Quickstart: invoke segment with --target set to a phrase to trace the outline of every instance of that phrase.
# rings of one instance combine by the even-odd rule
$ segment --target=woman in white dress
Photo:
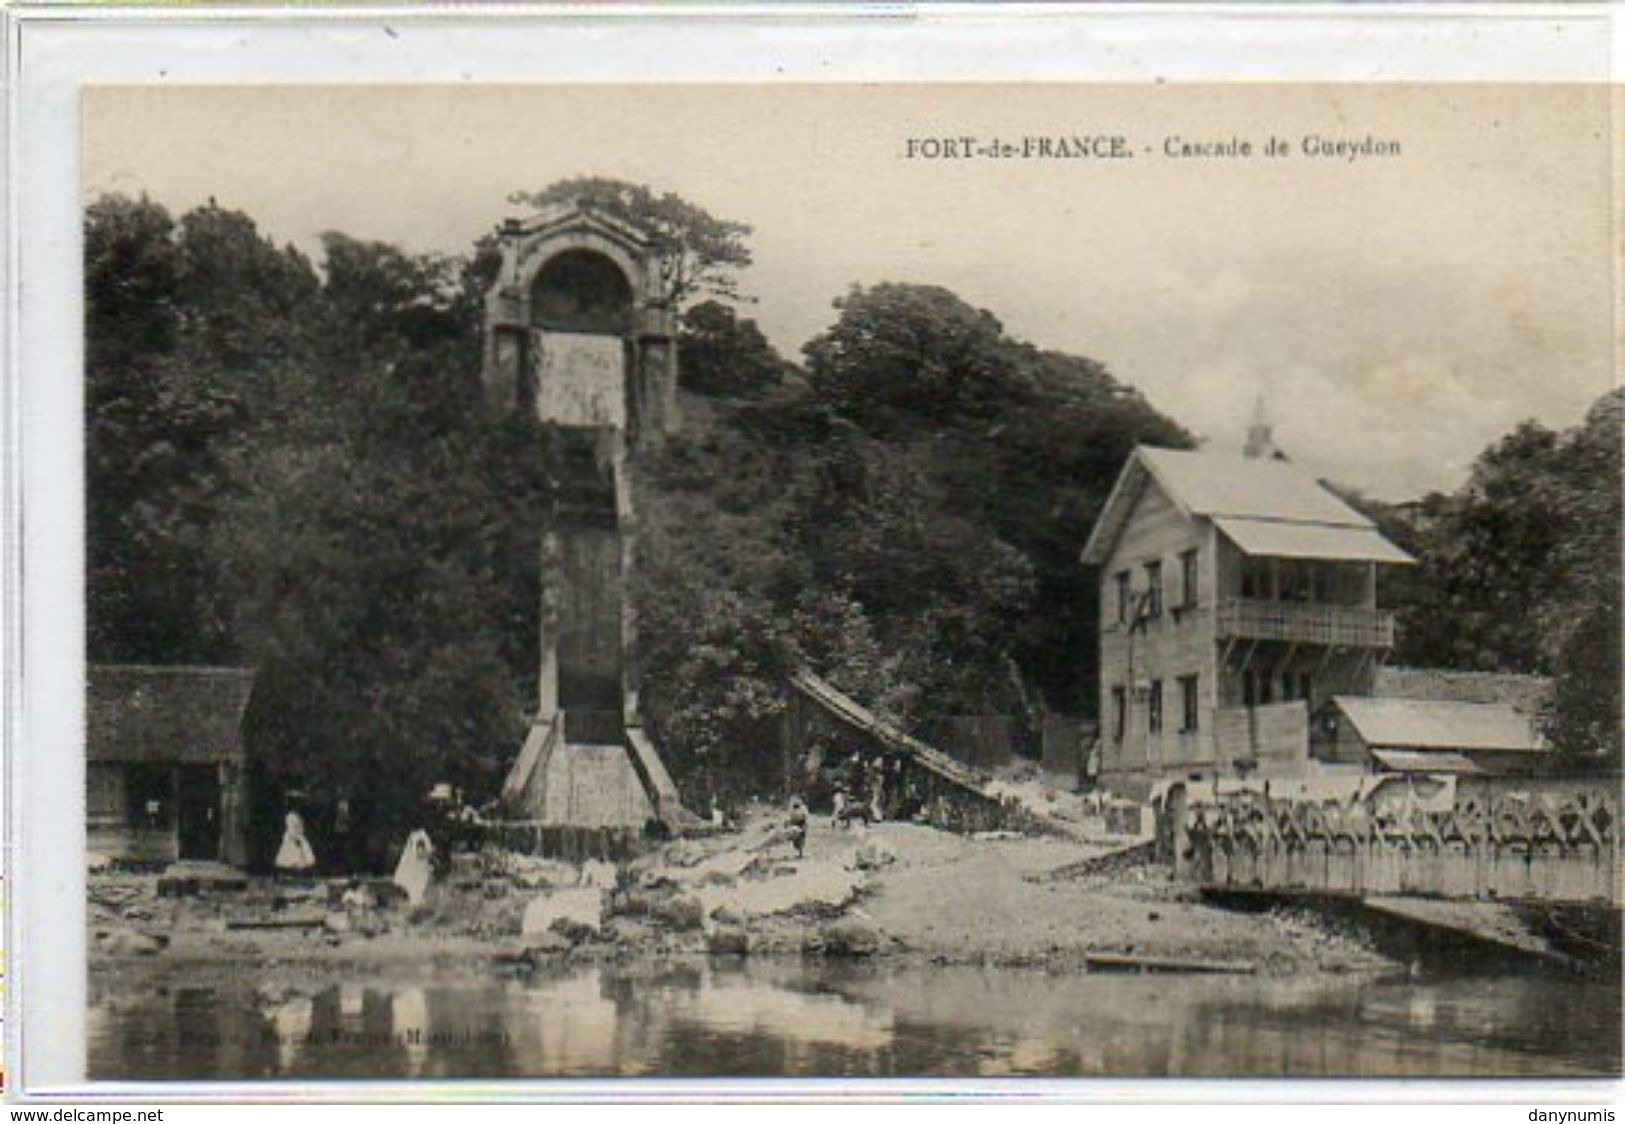
[[[316,859],[306,836],[302,819],[298,813],[290,810],[285,818],[285,829],[280,848],[275,858],[275,866],[279,872],[302,874],[311,870],[316,865]]]

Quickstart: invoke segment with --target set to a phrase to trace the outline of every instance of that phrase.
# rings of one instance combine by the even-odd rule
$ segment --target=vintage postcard
[[[1621,393],[1616,388],[1611,91],[1604,85],[1463,83],[791,84],[92,86],[83,93],[86,1071],[93,1081],[677,1077],[1620,1077],[1618,846]]]

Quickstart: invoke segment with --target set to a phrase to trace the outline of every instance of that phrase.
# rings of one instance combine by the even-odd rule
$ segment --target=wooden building
[[[1377,607],[1378,567],[1412,562],[1364,517],[1307,474],[1278,456],[1247,457],[1141,447],[1123,469],[1082,554],[1084,564],[1099,568],[1101,784],[1140,797],[1159,779],[1221,775],[1292,775],[1308,769],[1308,716],[1335,694],[1369,694],[1377,666],[1394,644],[1394,615]]]
[[[1505,703],[1381,697],[1335,696],[1316,711],[1310,737],[1310,758],[1327,766],[1352,765],[1365,771],[1467,776],[1536,775],[1548,771],[1553,757],[1532,716]]]
[[[253,673],[242,669],[206,667],[94,666],[89,669],[87,721],[87,850],[112,859],[160,863],[182,860],[214,860],[239,865],[246,864],[246,764],[241,737],[242,718],[252,689]]]

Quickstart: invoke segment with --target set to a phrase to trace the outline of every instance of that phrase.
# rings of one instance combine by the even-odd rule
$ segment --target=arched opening
[[[603,254],[591,250],[575,249],[560,253],[546,262],[537,275],[532,289],[531,316],[533,326],[554,331],[621,335],[630,332],[632,326],[633,292],[631,284],[619,266]]]

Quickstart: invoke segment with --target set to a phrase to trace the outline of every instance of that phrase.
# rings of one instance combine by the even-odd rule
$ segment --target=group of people
[[[421,901],[430,880],[446,872],[452,851],[477,847],[481,836],[482,820],[478,812],[464,801],[461,792],[449,785],[439,783],[428,794],[423,822],[428,826],[412,831],[408,837],[396,868],[394,880],[414,904]],[[311,877],[317,869],[318,860],[308,834],[304,818],[297,809],[291,808],[285,813],[282,840],[273,861],[278,876],[297,879]],[[339,831],[341,822],[348,819],[347,801],[340,801],[335,820],[335,831]]]
[[[838,829],[848,827],[855,822],[869,823],[910,818],[924,806],[924,798],[914,777],[906,770],[903,757],[895,755],[869,755],[856,753],[823,774],[831,795],[831,826]],[[790,798],[787,808],[789,839],[798,856],[804,855],[811,815],[809,807],[804,797],[798,794]]]
[[[903,757],[891,754],[865,756],[855,752],[836,770],[832,780],[832,826],[845,827],[858,820],[867,823],[909,818],[924,804],[913,773],[906,770]]]

